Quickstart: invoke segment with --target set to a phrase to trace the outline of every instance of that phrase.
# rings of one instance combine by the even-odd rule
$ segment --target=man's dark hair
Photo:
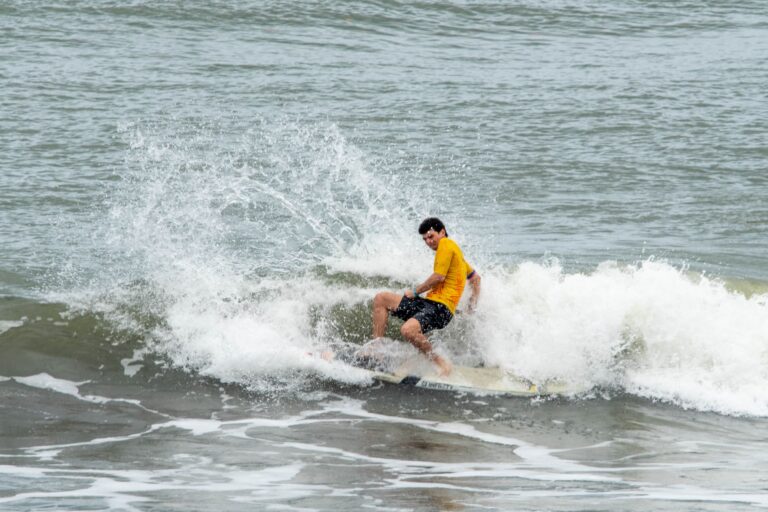
[[[443,222],[439,219],[435,217],[431,217],[423,220],[420,225],[418,229],[419,234],[424,235],[431,229],[438,233],[445,228]],[[447,231],[446,232],[446,236],[448,236]]]

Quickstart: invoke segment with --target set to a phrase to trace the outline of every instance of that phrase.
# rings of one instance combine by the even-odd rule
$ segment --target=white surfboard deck
[[[560,382],[550,382],[542,384],[537,384],[496,367],[484,367],[478,368],[455,366],[448,376],[440,376],[434,368],[430,368],[425,371],[422,364],[411,360],[404,363],[391,373],[372,370],[366,370],[374,380],[387,383],[431,389],[480,394],[486,394],[528,397],[575,394],[582,391],[575,386],[571,386]]]

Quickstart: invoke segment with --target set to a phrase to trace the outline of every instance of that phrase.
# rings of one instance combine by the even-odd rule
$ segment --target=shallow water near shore
[[[181,507],[207,511],[223,505],[232,510],[279,507],[294,509],[452,510],[515,509],[538,510],[616,510],[653,509],[729,510],[766,506],[765,493],[762,420],[699,413],[625,397],[544,401],[449,395],[388,386],[364,389],[325,389],[278,402],[213,383],[196,383],[185,393],[156,386],[125,389],[126,403],[89,394],[99,387],[85,384],[82,395],[54,396],[50,391],[64,382],[40,375],[3,386],[5,404],[18,405],[18,397],[34,398],[39,416],[35,429],[14,436],[19,446],[5,452],[2,467],[5,482],[19,491],[0,499],[7,510],[37,509],[55,502],[60,509],[163,509]],[[167,407],[168,396],[174,396],[174,407]],[[29,420],[19,417],[19,428]],[[12,432],[17,425],[11,414]]]
[[[747,510],[767,508],[768,328],[768,153],[763,135],[768,132],[768,9],[762,1],[665,4],[631,2],[384,2],[233,2],[196,6],[161,3],[11,2],[1,6],[0,195],[0,510],[179,510]],[[500,366],[536,383],[559,378],[585,390],[572,396],[528,399],[443,392],[375,384],[352,368],[306,354],[370,340],[370,300],[379,289],[402,290],[430,274],[433,256],[415,232],[421,218],[439,215],[483,279],[483,295],[476,315],[460,314],[432,341],[457,364]],[[396,321],[387,336],[398,338]]]

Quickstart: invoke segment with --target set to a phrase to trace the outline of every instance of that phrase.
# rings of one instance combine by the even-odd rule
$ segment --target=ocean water
[[[0,13],[0,511],[330,510],[730,511],[768,508],[768,116],[768,4],[757,0],[682,2],[549,0],[501,2],[81,2],[3,1]],[[371,299],[378,290],[402,290],[429,275],[433,256],[415,231],[421,218],[439,215],[484,280],[477,314],[461,315],[431,338],[456,364],[502,366],[536,383],[557,378],[574,384],[577,394],[529,399],[422,390],[371,383],[360,371],[307,354],[369,340]],[[396,320],[387,334],[398,339]]]

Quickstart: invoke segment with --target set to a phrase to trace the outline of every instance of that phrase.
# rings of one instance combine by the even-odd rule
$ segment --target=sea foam
[[[566,273],[556,264],[525,263],[511,271],[491,272],[484,281],[485,297],[474,329],[488,363],[504,366],[535,380],[557,378],[629,392],[650,398],[670,401],[686,407],[735,414],[768,415],[768,403],[762,391],[768,383],[768,309],[764,294],[748,297],[728,289],[723,282],[687,272],[663,262],[646,261],[636,265],[622,266],[608,261],[590,273]]]
[[[66,300],[75,307],[98,311],[120,328],[142,333],[148,356],[161,353],[173,366],[262,390],[305,389],[316,377],[365,385],[366,377],[314,355],[338,343],[361,343],[370,335],[370,301],[379,289],[399,292],[432,273],[432,254],[414,231],[421,217],[431,213],[408,206],[424,202],[416,177],[400,176],[381,160],[372,160],[331,125],[259,121],[242,133],[225,126],[191,126],[173,119],[165,125],[127,125],[123,131],[131,147],[119,179],[94,218],[94,262],[97,266]],[[582,272],[566,271],[555,261],[501,262],[458,226],[450,232],[460,243],[480,248],[480,254],[466,255],[482,276],[482,297],[476,315],[459,314],[449,327],[432,337],[457,363],[497,365],[537,382],[557,378],[587,389],[629,393],[686,407],[731,414],[768,415],[768,401],[761,392],[768,384],[768,300],[764,294],[744,295],[718,280],[652,258],[631,265],[608,261]],[[461,216],[461,211],[448,211],[445,221]],[[141,360],[130,359],[133,369],[140,371]]]

